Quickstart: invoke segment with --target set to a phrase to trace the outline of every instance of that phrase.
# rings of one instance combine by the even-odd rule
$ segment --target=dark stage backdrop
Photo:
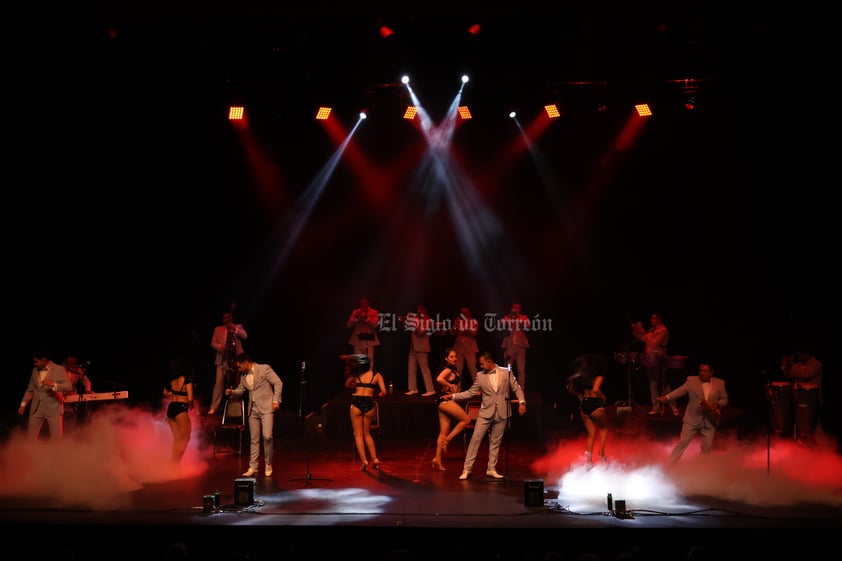
[[[838,150],[814,132],[816,122],[835,123],[814,101],[813,90],[784,59],[786,18],[654,22],[646,18],[558,24],[487,20],[483,34],[467,44],[453,21],[422,18],[405,22],[403,43],[380,44],[365,21],[176,22],[101,19],[35,27],[23,21],[2,39],[33,56],[7,60],[16,110],[6,125],[10,141],[5,257],[10,391],[7,408],[15,408],[31,365],[31,349],[41,344],[91,361],[90,372],[102,389],[125,383],[137,401],[155,401],[166,360],[181,354],[193,360],[203,396],[211,390],[210,332],[232,300],[251,335],[246,345],[258,361],[272,363],[285,381],[284,407],[297,410],[302,361],[308,378],[305,410],[314,410],[342,389],[342,353],[350,352],[344,322],[362,295],[386,314],[405,314],[423,302],[432,314],[452,319],[465,304],[477,314],[504,314],[515,300],[546,328],[532,334],[527,385],[554,402],[574,357],[590,351],[607,355],[632,347],[627,319],[646,321],[653,310],[661,310],[671,331],[671,354],[713,358],[737,400],[762,406],[763,383],[777,375],[778,358],[803,341],[813,345],[829,373],[839,369],[834,244],[839,237],[839,198],[824,173]],[[409,97],[396,81],[402,71],[415,72],[414,89],[438,125],[465,70],[474,76],[462,95],[475,117],[458,125],[449,148],[430,166],[420,128],[398,117]],[[370,114],[330,173],[323,172],[338,145],[313,117],[316,105],[334,102],[336,122],[349,131],[363,105]],[[407,334],[383,331],[376,364],[400,391],[406,387]],[[507,111],[516,107],[525,129],[538,118],[547,97],[559,101],[563,115],[526,146]],[[622,141],[633,103],[651,99],[655,113],[627,144]],[[701,80],[696,110],[686,111],[676,79],[692,74]],[[250,126],[245,134],[229,125],[225,111],[232,101],[245,104]],[[613,365],[610,397],[625,399],[626,366]],[[481,346],[501,356],[499,332],[481,334]],[[830,374],[828,401],[837,401],[838,384]],[[653,66],[637,67],[639,55],[648,55]],[[441,38],[433,45],[421,40],[428,32]],[[450,338],[435,339],[437,355]],[[637,373],[638,399],[646,396]]]

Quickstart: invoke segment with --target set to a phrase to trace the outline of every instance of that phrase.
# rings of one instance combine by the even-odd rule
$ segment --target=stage
[[[215,458],[210,439],[219,417],[194,417],[194,439],[179,470],[167,466],[169,430],[159,413],[114,406],[58,443],[28,443],[13,431],[3,448],[0,518],[9,532],[38,531],[56,547],[72,549],[77,559],[156,559],[168,543],[185,542],[194,557],[239,553],[313,559],[330,552],[351,559],[384,559],[398,548],[427,559],[444,547],[451,556],[496,554],[499,559],[541,559],[549,551],[578,552],[594,550],[611,560],[626,547],[639,546],[649,559],[682,559],[682,547],[709,539],[709,531],[729,532],[728,554],[779,555],[789,547],[803,556],[824,543],[842,523],[842,459],[830,441],[810,451],[779,435],[742,436],[735,426],[723,429],[712,456],[699,456],[696,442],[676,466],[665,463],[681,422],[670,415],[652,418],[640,406],[628,414],[612,413],[614,423],[606,448],[608,462],[587,469],[584,463],[584,433],[576,426],[519,436],[513,429],[507,434],[497,468],[507,479],[486,479],[487,443],[483,443],[471,479],[459,481],[464,452],[461,440],[454,441],[445,457],[446,472],[431,469],[437,431],[413,439],[388,437],[386,415],[382,435],[376,439],[382,469],[362,471],[351,438],[335,438],[319,414],[303,420],[283,414],[275,440],[274,474],[268,478],[260,474],[243,484],[247,460],[219,441]],[[348,410],[339,398],[326,407]],[[783,535],[797,536],[797,540],[778,543]],[[611,492],[614,508],[608,509],[607,494]],[[625,501],[625,511],[617,511],[617,501]],[[206,500],[219,492],[218,504]],[[665,540],[679,544],[664,549]]]

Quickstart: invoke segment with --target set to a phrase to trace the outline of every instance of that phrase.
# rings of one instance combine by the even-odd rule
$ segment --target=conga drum
[[[793,389],[794,395],[794,408],[795,430],[798,437],[804,436],[808,437],[812,436],[818,424],[819,398],[819,389],[816,387],[812,387],[796,384]]]
[[[788,382],[772,382],[767,385],[767,404],[772,428],[778,433],[790,433],[793,428],[793,404],[792,385]]]

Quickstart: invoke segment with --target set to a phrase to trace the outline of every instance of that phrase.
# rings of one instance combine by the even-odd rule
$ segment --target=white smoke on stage
[[[191,410],[194,435],[180,464],[174,465],[171,460],[172,435],[163,412],[133,409],[122,405],[114,404],[101,407],[87,420],[83,430],[67,428],[64,438],[59,441],[44,439],[34,441],[27,437],[24,429],[14,432],[0,450],[0,495],[31,498],[47,501],[54,508],[74,508],[100,510],[121,509],[131,506],[131,493],[145,486],[194,476],[205,471],[208,465],[199,446],[200,440],[197,436],[200,425],[195,418],[196,410]]]
[[[641,437],[609,439],[606,448],[607,463],[599,462],[597,450],[594,466],[589,469],[585,463],[585,439],[581,438],[561,441],[556,447],[531,465],[537,473],[547,473],[548,488],[558,489],[559,500],[577,506],[579,510],[605,510],[608,492],[615,499],[624,499],[635,505],[673,505],[686,504],[686,497],[703,496],[757,506],[780,506],[806,504],[842,505],[842,457],[836,450],[836,443],[829,439],[820,439],[817,446],[809,449],[789,439],[743,441],[721,433],[711,454],[705,456],[699,452],[700,439],[694,440],[677,463],[671,463],[668,456],[675,441],[659,441]]]

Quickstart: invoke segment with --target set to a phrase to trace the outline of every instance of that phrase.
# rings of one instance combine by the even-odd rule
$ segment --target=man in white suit
[[[247,353],[242,353],[236,357],[235,361],[241,377],[238,386],[234,389],[226,389],[226,395],[242,398],[247,390],[249,394],[246,410],[249,424],[250,440],[250,455],[249,468],[243,475],[247,477],[254,476],[258,471],[261,437],[263,445],[266,478],[272,475],[274,413],[278,410],[282,399],[282,381],[269,364],[256,364]]]
[[[465,401],[477,395],[482,395],[482,402],[467,451],[460,480],[469,479],[481,442],[490,429],[488,457],[486,476],[495,479],[503,479],[504,475],[499,474],[496,469],[500,449],[510,414],[510,402],[512,391],[517,396],[519,416],[526,413],[526,406],[524,393],[512,371],[497,365],[489,352],[483,352],[479,359],[481,370],[470,388],[462,392],[444,395],[442,399],[452,399],[456,401]]]
[[[52,362],[45,351],[38,350],[33,355],[33,368],[27,388],[22,398],[18,412],[23,415],[28,404],[30,408],[28,424],[28,433],[30,437],[37,440],[44,425],[48,426],[51,439],[60,439],[63,435],[63,414],[64,392],[69,392],[73,389],[64,367]]]
[[[244,352],[243,341],[247,340],[248,335],[242,324],[235,323],[233,313],[229,311],[222,314],[222,323],[215,328],[212,335],[211,346],[215,351],[215,380],[212,392],[211,404],[207,415],[214,415],[219,409],[226,383],[231,388],[238,383],[236,367],[232,368],[235,358]]]
[[[722,410],[729,402],[724,380],[713,376],[714,370],[710,362],[704,361],[699,364],[699,372],[697,376],[688,376],[684,384],[678,388],[656,399],[661,403],[671,402],[686,395],[688,400],[685,412],[682,421],[682,428],[678,442],[673,449],[670,456],[672,462],[678,461],[691,441],[697,434],[702,437],[701,450],[702,454],[710,454],[713,445]]]

